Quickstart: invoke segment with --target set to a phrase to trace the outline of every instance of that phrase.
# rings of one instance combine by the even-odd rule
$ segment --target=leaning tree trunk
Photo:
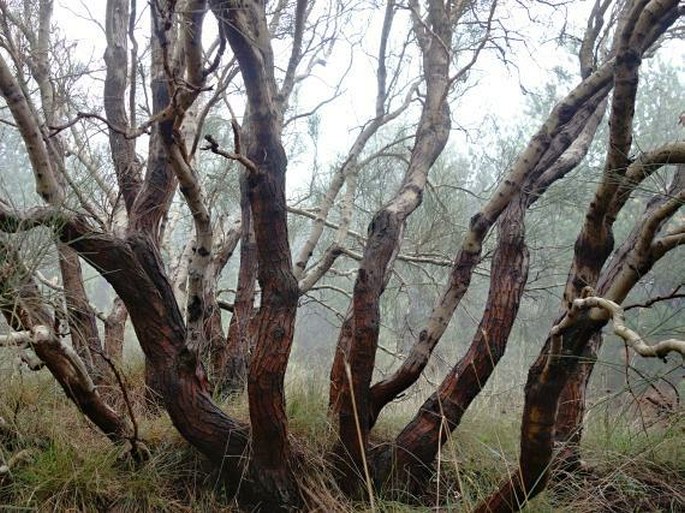
[[[559,451],[555,457],[554,470],[564,473],[579,471],[582,466],[580,447],[583,431],[583,424],[587,393],[587,388],[597,357],[597,351],[601,343],[602,335],[595,332],[580,354],[578,364],[569,378],[561,392],[555,426],[555,444]]]
[[[527,501],[544,489],[548,477],[554,448],[556,423],[560,397],[569,379],[577,371],[579,360],[591,338],[606,324],[608,318],[605,314],[593,316],[590,311],[577,308],[576,300],[594,292],[602,268],[613,248],[613,222],[632,189],[640,180],[631,180],[629,155],[631,150],[634,107],[638,81],[638,71],[642,55],[649,47],[679,16],[678,2],[674,0],[654,0],[650,2],[632,2],[625,7],[619,29],[616,35],[617,48],[613,73],[614,92],[611,112],[609,142],[603,178],[589,207],[583,227],[574,247],[574,257],[564,293],[563,313],[558,323],[552,329],[540,355],[529,371],[521,430],[519,469],[494,493],[477,507],[478,512],[518,511]],[[643,241],[647,248],[643,257],[655,256],[650,246],[659,225],[647,223]],[[632,286],[627,279],[610,299],[622,300]],[[643,274],[638,266],[630,264],[624,267],[634,277]],[[635,249],[638,258],[641,249],[639,245]],[[662,164],[652,163],[652,168],[658,168]]]
[[[558,104],[540,130],[521,154],[501,185],[472,221],[453,265],[449,283],[432,312],[426,329],[422,330],[407,359],[393,375],[375,385],[371,390],[373,400],[372,423],[385,405],[415,381],[422,371],[468,286],[474,267],[479,260],[482,243],[492,224],[498,221],[500,239],[492,272],[493,279],[483,318],[468,352],[442,383],[439,390],[422,407],[416,418],[403,431],[398,438],[393,464],[398,474],[394,476],[396,488],[409,488],[416,491],[424,486],[431,465],[446,439],[459,423],[464,412],[482,388],[504,352],[522,294],[528,267],[527,252],[523,239],[525,212],[551,185],[576,167],[586,154],[603,114],[607,92],[608,71],[606,67],[580,85]],[[388,477],[388,450],[381,450],[377,455],[379,466],[378,478],[382,481]]]
[[[493,494],[475,510],[480,513],[517,511],[531,498],[543,490],[546,484],[554,448],[554,430],[559,397],[568,379],[578,364],[578,360],[570,356],[579,350],[577,342],[585,340],[594,334],[604,324],[586,320],[573,330],[563,334],[563,348],[556,337],[548,339],[539,357],[530,369],[525,389],[525,401],[520,443],[521,456],[518,470]]]
[[[450,112],[447,100],[451,83],[449,79],[450,55],[448,50],[452,39],[452,24],[445,5],[439,2],[430,2],[428,10],[428,28],[423,26],[416,13],[414,19],[425,71],[426,94],[412,152],[402,186],[388,203],[376,213],[369,227],[369,234],[354,286],[350,321],[341,333],[333,369],[341,371],[331,376],[340,382],[333,383],[331,388],[339,398],[331,398],[331,403],[338,406],[339,433],[340,443],[336,450],[339,464],[341,486],[351,493],[358,493],[367,471],[367,454],[371,424],[371,405],[370,386],[374,367],[380,324],[380,298],[385,286],[388,266],[399,246],[406,219],[419,206],[429,170],[442,151],[449,136]]]
[[[45,306],[45,300],[41,295],[27,268],[23,264],[17,251],[4,243],[0,243],[0,309],[10,327],[16,331],[27,331],[32,333],[31,347],[58,382],[67,396],[108,438],[117,443],[129,440],[134,443],[131,427],[127,421],[104,402],[90,376],[84,363],[75,351],[63,343],[52,329],[54,320]]]
[[[111,371],[103,357],[103,348],[97,325],[95,312],[89,302],[85,290],[81,265],[78,254],[68,246],[58,243],[59,262],[65,294],[66,318],[68,324],[71,341],[74,348],[84,362],[95,384],[111,384]]]
[[[168,211],[177,186],[177,180],[169,163],[170,157],[169,148],[173,143],[173,122],[167,119],[152,125],[148,151],[149,155],[145,179],[130,209],[128,233],[133,234],[144,233],[158,244],[162,235],[162,224],[164,217]],[[168,79],[163,63],[168,48],[162,45],[158,37],[153,37],[151,45],[151,95],[153,116],[157,116],[169,106],[171,99]],[[146,360],[145,367],[146,396],[149,405],[153,407],[158,404],[161,394],[160,388],[162,384],[156,373],[155,367]],[[123,192],[135,187],[129,169],[122,166],[117,177]],[[152,21],[153,31],[158,31],[157,22]],[[153,20],[156,13],[152,13]]]
[[[394,460],[394,479],[402,482],[392,488],[404,489],[414,494],[425,488],[435,458],[451,433],[461,421],[461,417],[485,385],[503,354],[515,319],[526,282],[529,264],[529,255],[524,239],[524,220],[527,202],[525,194],[519,196],[509,204],[498,224],[498,244],[494,254],[491,272],[493,278],[485,307],[485,311],[469,349],[441,384],[439,388],[421,407],[417,415],[397,437]]]
[[[173,289],[167,277],[155,243],[147,234],[130,235],[124,240],[97,233],[75,220],[64,227],[61,235],[64,241],[70,244],[90,263],[102,271],[103,277],[110,283],[126,306],[133,326],[149,367],[153,370],[164,406],[175,426],[184,437],[210,459],[220,465],[233,484],[237,486],[245,476],[249,432],[247,428],[228,416],[212,402],[203,369],[195,354],[187,348],[185,322],[175,301]],[[241,492],[249,496],[252,489],[247,483]],[[255,500],[255,494],[246,500]]]
[[[635,284],[650,271],[655,262],[669,250],[662,245],[650,246],[654,244],[651,240],[664,223],[680,206],[677,199],[685,187],[685,165],[680,164],[672,183],[666,194],[654,196],[648,203],[643,215],[637,219],[633,228],[620,247],[616,249],[607,267],[600,275],[597,285],[597,295],[621,303]],[[556,432],[556,443],[563,448],[558,456],[558,467],[568,470],[578,468],[581,461],[578,444],[581,438],[587,388],[596,360],[596,356],[604,342],[598,333],[587,344],[581,356],[582,361],[570,378],[563,391],[560,400]],[[659,167],[669,162],[685,159],[685,146],[682,142],[664,146],[648,154],[643,154],[628,167],[625,180],[617,193],[611,211],[618,211],[627,200],[630,192]]]
[[[373,423],[385,406],[416,382],[427,364],[432,353],[444,334],[455,311],[468,289],[475,268],[481,258],[483,241],[509,203],[519,194],[526,194],[527,209],[554,183],[562,178],[577,166],[585,156],[604,113],[610,78],[610,67],[606,65],[583,81],[559,103],[519,157],[490,199],[471,220],[469,228],[455,257],[447,284],[436,303],[425,326],[414,343],[408,356],[393,374],[374,385],[371,389],[373,407],[371,417]]]

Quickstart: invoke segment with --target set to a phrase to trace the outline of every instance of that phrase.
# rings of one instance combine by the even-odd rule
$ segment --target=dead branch
[[[669,353],[674,352],[678,353],[685,357],[685,341],[676,339],[667,339],[650,345],[637,333],[625,325],[624,309],[618,304],[610,300],[595,296],[584,297],[573,301],[571,310],[560,323],[552,328],[552,334],[556,335],[571,326],[581,311],[586,311],[596,307],[603,311],[598,315],[608,315],[613,325],[615,334],[624,340],[626,344],[642,357],[650,357],[665,358]]]
[[[685,284],[680,284],[672,290],[669,294],[656,296],[649,299],[641,303],[636,303],[623,307],[623,310],[626,311],[637,308],[649,308],[655,304],[659,302],[668,301],[675,299],[680,299],[685,298],[685,293],[679,293],[680,290]]]
[[[103,123],[112,131],[117,133],[123,136],[127,139],[134,139],[143,135],[149,135],[151,127],[156,123],[168,121],[174,117],[175,110],[169,106],[133,130],[127,127],[122,127],[112,123],[106,118],[96,113],[78,112],[74,118],[64,123],[56,125],[52,125],[48,127],[51,131],[50,136],[53,137],[84,119],[94,119]]]
[[[208,145],[201,148],[203,150],[208,150],[229,160],[239,161],[250,173],[258,174],[259,170],[255,163],[251,161],[248,157],[240,153],[227,151],[221,149],[217,141],[209,134],[205,135],[205,139],[208,143]]]

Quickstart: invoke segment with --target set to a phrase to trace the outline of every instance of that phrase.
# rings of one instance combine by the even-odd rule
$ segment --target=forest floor
[[[224,495],[218,473],[182,440],[165,414],[151,414],[145,410],[141,366],[126,371],[140,435],[152,453],[149,461],[134,467],[74,408],[47,372],[33,373],[0,368],[0,465],[13,459],[10,472],[0,476],[0,512],[191,512],[206,513],[239,511],[232,500]],[[520,408],[504,397],[478,402],[441,451],[435,475],[424,497],[417,497],[414,506],[387,500],[380,494],[371,501],[352,503],[338,493],[324,457],[336,438],[326,413],[325,384],[293,380],[288,383],[288,411],[293,444],[307,459],[307,471],[300,478],[317,512],[468,512],[516,467]],[[564,479],[552,486],[529,504],[525,512],[685,512],[685,416],[682,411],[649,428],[615,404],[593,409],[586,425],[582,450],[586,472]],[[391,439],[416,410],[414,404],[398,403],[380,419],[374,435],[376,441]],[[241,398],[224,401],[223,406],[233,415],[247,419],[247,403]]]

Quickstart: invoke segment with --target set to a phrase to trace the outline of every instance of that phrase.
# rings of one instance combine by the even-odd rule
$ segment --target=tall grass
[[[0,511],[78,512],[232,512],[238,510],[231,497],[226,496],[218,473],[182,440],[165,414],[153,414],[145,410],[142,365],[138,362],[125,369],[141,434],[152,452],[151,460],[135,468],[71,405],[47,373],[20,372],[8,366],[0,366],[0,416],[5,422],[0,434],[0,456],[4,461],[24,450],[25,454],[0,485]],[[685,511],[685,421],[677,416],[667,425],[644,433],[623,410],[608,403],[591,411],[584,435],[583,456],[592,471],[563,481],[540,495],[527,507],[527,512]],[[391,500],[373,489],[374,511],[400,513],[437,511],[467,512],[497,487],[503,477],[516,470],[521,396],[491,393],[479,398],[440,451],[436,471],[423,496],[414,498],[417,504],[409,505]],[[370,501],[352,502],[339,493],[327,456],[336,441],[336,431],[326,412],[328,384],[325,379],[305,379],[298,373],[290,373],[286,383],[290,437],[298,455],[298,477],[313,511],[346,513],[371,511]],[[373,440],[377,442],[391,439],[412,416],[422,398],[417,396],[408,401],[396,403],[381,416]],[[248,419],[246,399],[239,397],[222,401],[222,405],[230,414]]]

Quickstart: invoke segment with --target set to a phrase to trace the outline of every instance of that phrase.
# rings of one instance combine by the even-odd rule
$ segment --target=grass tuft
[[[152,453],[151,459],[136,469],[122,461],[119,453],[71,404],[47,373],[21,373],[15,370],[0,369],[3,382],[0,398],[0,456],[3,461],[20,454],[10,476],[0,480],[0,511],[141,513],[146,512],[178,513],[183,512],[212,513],[239,511],[232,498],[226,495],[217,472],[180,437],[166,414],[153,414],[145,409],[143,374],[139,364],[125,369],[141,434]],[[557,482],[533,501],[525,511],[540,513],[620,512],[629,511],[685,511],[685,420],[682,415],[645,432],[620,409],[620,415],[609,418],[610,412],[592,413],[584,433],[582,452],[587,471]],[[502,478],[517,468],[520,405],[507,396],[479,399],[440,451],[438,470],[421,497],[414,497],[411,504],[401,503],[374,490],[374,511],[381,513],[468,512],[499,485]],[[370,502],[352,502],[339,491],[327,458],[337,434],[327,413],[327,383],[291,375],[286,384],[290,437],[299,457],[297,473],[311,511],[336,513],[371,512]],[[419,404],[418,400],[395,403],[382,415],[374,432],[374,442],[390,441],[412,416]],[[245,419],[249,418],[246,397],[234,396],[220,403],[230,414]]]

